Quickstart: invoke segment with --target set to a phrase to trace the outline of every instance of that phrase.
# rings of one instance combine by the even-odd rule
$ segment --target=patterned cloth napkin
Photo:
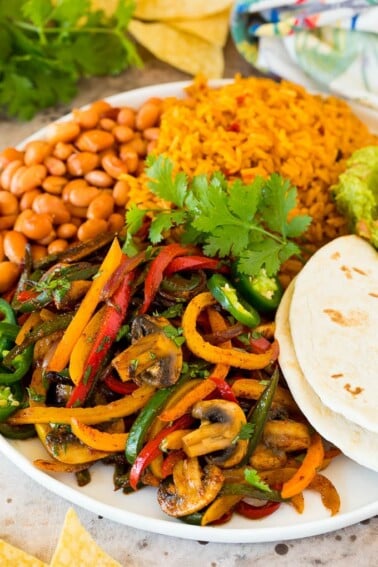
[[[363,105],[378,112],[378,0],[243,0],[235,3],[231,17],[231,34],[240,53],[253,65],[263,71],[301,84],[308,88],[332,93]]]

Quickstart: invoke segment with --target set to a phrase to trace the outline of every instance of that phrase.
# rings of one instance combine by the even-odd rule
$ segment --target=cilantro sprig
[[[113,14],[109,17],[102,10],[94,9],[90,0],[13,0],[9,2],[0,2],[0,111],[4,110],[8,115],[24,119],[31,119],[37,111],[60,102],[67,103],[73,98],[77,91],[77,83],[81,77],[97,76],[118,74],[130,65],[140,65],[141,61],[132,42],[125,33],[135,8],[135,0],[119,0]]]
[[[149,239],[154,244],[161,242],[167,230],[178,226],[182,227],[182,241],[202,246],[204,253],[209,256],[224,258],[229,257],[236,259],[239,271],[249,275],[257,275],[263,267],[269,276],[276,274],[284,261],[294,255],[300,255],[300,248],[296,242],[292,240],[300,236],[308,227],[312,217],[301,215],[288,219],[289,212],[296,206],[297,189],[290,185],[289,181],[277,174],[273,174],[267,179],[256,177],[252,183],[245,184],[239,179],[229,183],[221,172],[215,172],[212,176],[198,175],[191,180],[182,172],[175,175],[173,163],[167,157],[150,155],[147,160],[147,174],[151,191],[160,198],[173,204],[173,208],[146,210],[132,204],[126,214],[127,237],[123,250],[128,253],[135,252],[135,242],[133,236],[141,229],[146,213],[152,213],[153,217],[149,231]]]

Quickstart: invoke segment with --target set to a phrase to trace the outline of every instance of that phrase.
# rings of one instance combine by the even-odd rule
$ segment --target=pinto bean
[[[20,266],[14,262],[10,261],[2,261],[0,264],[0,293],[4,293],[8,291],[15,285],[20,274],[21,270]]]
[[[32,210],[36,213],[41,214],[45,214],[49,215],[52,220],[53,224],[61,225],[61,224],[69,222],[71,216],[68,210],[62,200],[57,196],[46,193],[40,195],[35,198],[32,206]]]
[[[93,152],[97,153],[109,148],[114,144],[115,139],[112,133],[105,131],[101,129],[91,129],[93,130],[88,130],[82,133],[76,141],[76,145],[79,150],[83,152]]]
[[[0,181],[1,187],[5,190],[9,191],[11,186],[12,179],[14,175],[19,168],[23,167],[23,160],[16,159],[6,165],[1,174]]]
[[[95,153],[86,151],[72,154],[67,161],[67,169],[70,174],[75,177],[83,176],[85,175],[97,167],[100,161],[99,156]]]
[[[89,219],[79,227],[77,235],[79,240],[82,241],[90,240],[99,234],[107,230],[107,222],[103,219]]]
[[[19,264],[23,262],[25,255],[25,250],[27,243],[27,239],[24,234],[14,230],[10,230],[5,233],[3,243],[5,256],[12,262]]]
[[[17,160],[22,162],[23,160],[24,153],[23,152],[12,147],[8,147],[1,151],[0,156],[0,171],[3,171],[7,165],[8,165],[13,161]]]
[[[76,122],[72,121],[65,121],[63,122],[56,122],[52,123],[46,128],[45,135],[46,140],[51,144],[55,145],[59,142],[70,142],[76,139],[80,132],[80,126]]]
[[[40,140],[35,140],[28,143],[25,147],[24,162],[26,166],[29,166],[43,163],[46,158],[51,154],[51,145],[47,142]]]
[[[20,196],[24,193],[40,186],[45,178],[47,174],[47,169],[45,165],[41,164],[36,164],[29,166],[23,166],[17,170],[13,176],[11,183],[10,191],[17,196]]]
[[[77,187],[73,187],[70,192],[69,197],[69,202],[76,207],[88,207],[93,200],[97,197],[99,193],[99,189],[95,187],[87,185],[88,186]]]
[[[113,212],[114,206],[114,200],[112,194],[104,191],[102,191],[92,200],[88,207],[87,214],[87,219],[108,219]]]
[[[161,112],[160,105],[151,100],[143,104],[138,111],[136,117],[136,128],[141,131],[145,130],[152,127],[156,125],[160,116]]]
[[[106,154],[102,159],[101,163],[103,168],[109,175],[115,179],[117,179],[123,174],[127,174],[128,172],[126,164],[122,162],[123,161],[116,156],[110,154]]]
[[[106,172],[100,169],[95,169],[85,175],[85,179],[90,185],[102,188],[106,188],[111,187],[114,182],[113,178]]]
[[[19,203],[17,197],[8,191],[4,191],[0,190],[0,215],[2,216],[7,215],[18,214],[19,210]]]

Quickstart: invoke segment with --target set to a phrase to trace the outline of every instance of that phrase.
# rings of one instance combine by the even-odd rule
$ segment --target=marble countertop
[[[333,567],[357,564],[369,567],[377,564],[378,548],[378,517],[369,519],[352,526],[328,534],[304,539],[256,544],[229,544],[198,542],[154,534],[121,525],[101,517],[78,506],[74,506],[80,520],[93,537],[107,552],[124,566],[147,567],[156,565],[190,567],[194,564],[200,567],[239,567],[267,565],[329,565]],[[4,456],[0,454],[0,538],[48,562],[54,549],[70,503],[46,490],[19,470]],[[15,145],[29,135],[71,109],[119,92],[149,85],[189,79],[189,76],[158,61],[146,52],[142,53],[145,64],[143,69],[130,69],[119,76],[103,79],[89,79],[81,82],[77,98],[69,105],[64,105],[41,113],[30,122],[0,120],[0,149]],[[230,41],[226,48],[226,77],[232,77],[235,73],[252,74],[252,69],[239,57]]]

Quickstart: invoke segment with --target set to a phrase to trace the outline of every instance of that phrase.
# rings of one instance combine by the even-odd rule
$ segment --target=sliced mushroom
[[[113,359],[112,364],[116,369],[122,381],[132,380],[139,385],[148,384],[160,388],[164,388],[176,383],[181,373],[183,360],[182,351],[164,332],[164,327],[169,326],[169,321],[161,317],[154,318],[147,316],[140,316],[135,319],[132,326],[132,344]]]
[[[170,516],[180,517],[197,512],[209,504],[215,499],[222,487],[224,479],[222,472],[216,465],[208,465],[202,471],[197,458],[189,458],[178,462],[173,469],[173,475],[160,484],[157,495],[158,501],[163,511]]]
[[[237,466],[242,460],[246,454],[248,445],[248,440],[239,440],[235,443],[233,443],[228,447],[222,451],[216,452],[205,456],[206,462],[218,465],[221,469],[231,468]]]
[[[184,450],[189,457],[193,457],[207,454],[223,450],[232,446],[239,433],[241,428],[246,422],[246,418],[244,413],[240,406],[234,402],[218,399],[203,401],[196,403],[192,410],[192,416],[201,420],[201,424],[199,428],[184,436],[182,441]]]
[[[311,436],[309,426],[303,423],[289,420],[269,420],[265,425],[263,435],[263,442],[269,447],[273,447],[277,449],[281,449],[288,452],[306,449],[310,446],[311,440]]]

